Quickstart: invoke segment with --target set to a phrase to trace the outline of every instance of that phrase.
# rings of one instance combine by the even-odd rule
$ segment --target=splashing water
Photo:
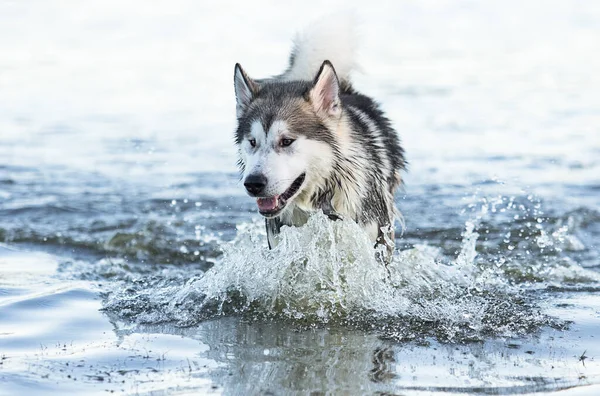
[[[530,282],[515,282],[515,271],[527,271],[539,264],[525,264],[520,260],[498,258],[498,252],[489,259],[477,253],[478,230],[485,218],[506,200],[490,200],[482,199],[473,220],[466,221],[459,253],[451,260],[440,248],[422,244],[396,252],[390,264],[386,265],[377,259],[371,241],[356,223],[349,221],[332,221],[322,214],[314,214],[304,227],[283,227],[280,244],[272,251],[267,248],[262,224],[256,223],[238,225],[238,236],[231,242],[221,244],[223,255],[209,271],[191,274],[181,271],[169,271],[153,276],[128,284],[127,290],[110,293],[105,304],[106,310],[141,323],[173,321],[182,326],[192,325],[201,320],[221,315],[240,314],[252,319],[292,321],[302,326],[345,325],[379,330],[384,336],[396,339],[410,339],[431,336],[448,341],[481,340],[488,336],[516,336],[534,331],[545,325],[560,326],[565,325],[544,313],[535,294],[541,290]],[[583,281],[598,281],[596,274],[571,263],[567,265],[560,260],[551,265],[544,263],[544,271],[537,267],[537,277],[547,281],[577,277]],[[527,238],[532,245],[577,241],[559,221],[556,231],[545,232],[540,226],[536,237]],[[517,206],[510,199],[500,211]],[[507,257],[513,250],[506,246]]]
[[[224,247],[224,260],[201,278],[188,284],[205,295],[205,303],[216,303],[218,314],[227,311],[226,304],[233,304],[236,310],[257,312],[266,317],[280,317],[312,323],[340,323],[360,325],[376,324],[390,336],[405,338],[413,336],[414,330],[424,330],[425,323],[437,332],[441,329],[443,338],[453,339],[461,331],[461,337],[473,337],[476,333],[492,331],[492,325],[496,334],[511,335],[520,328],[546,320],[541,314],[531,311],[522,323],[514,322],[515,306],[521,303],[519,293],[493,273],[478,268],[475,263],[477,234],[473,222],[468,222],[463,236],[462,249],[456,259],[449,264],[443,263],[439,249],[424,245],[398,252],[387,267],[376,258],[371,241],[356,223],[345,221],[331,222],[325,215],[317,214],[302,228],[285,228],[282,233],[282,242],[273,252],[266,249],[254,230],[244,230],[235,241]],[[188,290],[177,294],[176,301],[182,302],[188,298]],[[512,310],[513,318],[503,318],[509,306]],[[501,323],[512,321],[506,328],[495,327]]]
[[[330,222],[325,215],[317,214],[302,228],[284,227],[281,244],[272,251],[265,249],[264,241],[257,239],[255,230],[244,230],[235,241],[224,247],[224,260],[194,284],[205,293],[208,300],[225,300],[229,292],[234,291],[245,297],[245,304],[258,307],[270,315],[282,315],[289,318],[306,319],[324,322],[351,317],[360,312],[371,312],[379,316],[390,316],[409,311],[412,304],[408,290],[419,289],[432,291],[439,286],[465,286],[472,281],[472,270],[476,235],[470,226],[465,235],[465,244],[455,266],[448,266],[436,262],[437,250],[426,246],[419,246],[411,250],[400,252],[387,267],[377,259],[370,240],[356,223],[345,221]]]

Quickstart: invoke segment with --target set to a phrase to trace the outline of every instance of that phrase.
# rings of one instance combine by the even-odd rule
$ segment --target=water
[[[276,5],[204,4],[184,0],[161,4],[2,2],[0,10],[0,394],[133,393],[320,394],[523,393],[565,390],[564,395],[600,393],[600,345],[596,340],[600,324],[600,80],[600,8],[594,2],[552,1],[548,2],[407,2],[369,7],[340,1],[345,9],[354,7],[360,20],[362,73],[355,76],[357,88],[378,98],[400,132],[411,165],[396,203],[404,214],[407,230],[396,238],[399,249],[388,269],[380,265],[369,251],[369,244],[356,225],[313,217],[304,229],[285,229],[283,243],[273,251],[266,249],[265,235],[253,201],[244,195],[235,167],[232,65],[239,60],[251,75],[259,77],[283,71],[292,33],[308,20],[334,9],[334,5],[292,4],[284,14]]]

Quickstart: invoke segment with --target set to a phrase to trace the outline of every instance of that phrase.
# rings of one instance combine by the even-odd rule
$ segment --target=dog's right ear
[[[249,77],[242,68],[238,62],[235,66],[234,77],[234,82],[236,101],[236,114],[239,119],[243,114],[252,100],[258,92],[258,84]]]

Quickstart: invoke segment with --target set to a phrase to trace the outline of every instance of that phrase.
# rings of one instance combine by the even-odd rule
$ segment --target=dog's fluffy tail
[[[289,66],[282,76],[284,80],[302,80],[313,81],[324,60],[329,60],[333,65],[340,80],[349,82],[350,73],[355,68],[356,36],[355,27],[356,23],[354,15],[350,14],[341,15],[330,15],[318,20],[296,35],[290,58]]]

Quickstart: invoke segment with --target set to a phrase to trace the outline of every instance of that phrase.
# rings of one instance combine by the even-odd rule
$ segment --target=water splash
[[[108,293],[105,304],[106,311],[137,323],[173,322],[182,326],[189,326],[211,317],[235,314],[255,320],[278,320],[291,321],[301,326],[343,325],[377,330],[384,336],[399,339],[410,339],[431,336],[447,341],[482,340],[489,336],[512,337],[532,332],[545,325],[560,326],[565,324],[545,314],[538,294],[553,283],[576,282],[600,282],[595,272],[584,269],[572,260],[556,255],[569,243],[572,251],[577,236],[570,233],[573,223],[556,221],[549,225],[535,220],[543,217],[536,202],[527,207],[511,198],[480,199],[465,224],[458,253],[450,255],[441,248],[421,243],[395,253],[392,262],[386,265],[377,259],[371,241],[358,225],[350,221],[332,221],[322,214],[315,214],[304,227],[283,227],[280,244],[273,250],[267,249],[263,225],[259,222],[240,224],[234,241],[221,243],[222,257],[206,272],[172,268],[134,280],[128,279],[124,288]],[[491,215],[510,218],[508,225],[497,238],[492,250],[489,246],[491,235],[488,219]],[[541,243],[554,246],[552,250],[540,247]]]

